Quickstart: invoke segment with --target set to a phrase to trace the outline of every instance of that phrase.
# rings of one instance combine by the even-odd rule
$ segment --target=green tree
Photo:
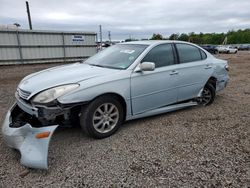
[[[160,34],[153,34],[153,35],[150,40],[163,40],[163,36]]]
[[[169,40],[178,40],[179,36],[179,34],[178,33],[174,33],[170,35]]]
[[[189,36],[187,34],[183,33],[178,37],[178,40],[183,41],[188,41],[189,40]]]
[[[239,44],[250,43],[250,29],[246,29],[244,30],[236,30],[238,31],[233,30],[229,31],[226,33],[201,33],[197,34],[193,32],[187,34],[183,33],[180,35],[179,35],[175,33],[170,35],[169,39],[172,40],[179,40],[192,42],[198,44],[222,44],[223,40],[224,42],[225,37],[227,37],[228,44]]]

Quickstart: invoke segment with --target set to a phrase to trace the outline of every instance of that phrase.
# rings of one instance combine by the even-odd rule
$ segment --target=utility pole
[[[100,39],[100,49],[102,49],[102,27],[103,26],[99,25]]]
[[[30,30],[32,30],[32,25],[30,12],[29,8],[29,4],[27,0],[26,3],[26,7],[28,16],[29,26]]]
[[[110,44],[111,44],[111,33],[112,32],[108,31],[108,36]]]

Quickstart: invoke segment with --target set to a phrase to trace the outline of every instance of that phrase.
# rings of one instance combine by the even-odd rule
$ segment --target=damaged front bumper
[[[44,169],[48,169],[48,160],[47,162],[48,155],[48,151],[49,143],[54,132],[58,125],[52,125],[48,126],[36,127],[30,124],[31,123],[26,123],[19,127],[11,127],[12,121],[12,111],[19,106],[16,105],[18,104],[14,104],[7,114],[4,121],[2,129],[3,138],[7,145],[20,151],[21,155],[21,164],[28,167],[35,168]]]

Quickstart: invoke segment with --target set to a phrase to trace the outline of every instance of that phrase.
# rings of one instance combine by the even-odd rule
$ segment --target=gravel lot
[[[5,145],[0,132],[0,187],[120,187],[224,187],[250,187],[250,51],[240,52],[236,54],[221,54],[217,57],[229,60],[230,70],[230,82],[227,88],[219,94],[212,105],[207,107],[194,107],[166,114],[128,122],[114,135],[102,140],[96,140],[86,137],[79,127],[57,130],[51,141],[49,152],[49,171],[28,169],[19,164],[20,155]],[[17,85],[21,78],[30,73],[55,65],[44,65],[6,66],[0,67],[0,117],[2,122],[7,110],[14,101],[14,93]]]

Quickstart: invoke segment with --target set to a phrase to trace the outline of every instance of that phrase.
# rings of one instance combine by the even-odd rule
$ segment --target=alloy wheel
[[[119,113],[118,109],[114,104],[110,103],[105,103],[101,105],[94,111],[93,118],[92,120],[94,128],[97,132],[102,133],[106,133],[112,130],[116,125],[119,119]]]
[[[207,88],[205,87],[202,92],[202,95],[201,95],[199,103],[203,105],[207,105],[210,101],[212,99],[212,95],[211,91]]]

